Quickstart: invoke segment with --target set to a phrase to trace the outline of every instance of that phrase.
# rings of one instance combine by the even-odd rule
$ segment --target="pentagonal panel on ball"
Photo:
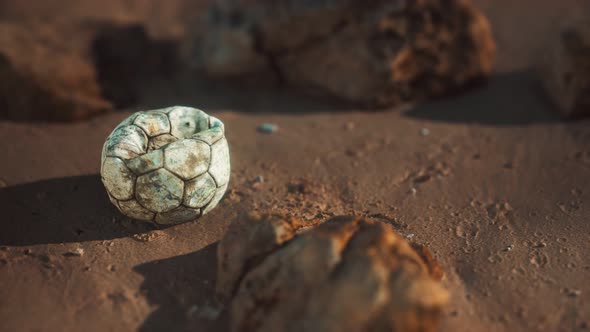
[[[182,200],[184,187],[184,182],[172,173],[162,168],[138,177],[136,185],[136,198],[139,203],[150,210],[156,212],[165,212],[171,210],[180,205]]]
[[[193,208],[200,208],[206,205],[212,198],[217,188],[215,182],[211,176],[207,173],[205,173],[192,180],[187,182],[185,185],[184,205]]]
[[[113,157],[106,157],[101,168],[101,175],[102,181],[106,188],[109,194],[118,200],[126,200],[133,197],[133,188],[135,180],[135,176],[130,169],[127,168],[125,164],[121,159]]]
[[[189,139],[184,139],[172,143],[167,146],[164,153],[165,161],[165,168],[184,179],[190,179],[206,172],[209,166],[211,155],[210,147],[205,143],[197,140]]]

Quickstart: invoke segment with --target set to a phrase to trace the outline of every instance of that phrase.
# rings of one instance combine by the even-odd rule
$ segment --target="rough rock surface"
[[[209,32],[196,47],[198,56],[205,70],[215,76],[237,76],[270,68],[286,83],[317,93],[317,90],[350,101],[368,105],[384,106],[425,99],[453,91],[473,80],[486,75],[491,71],[495,50],[495,46],[488,20],[467,0],[378,1],[370,3],[356,0],[337,1],[325,0],[312,2],[221,0],[209,11]]]
[[[540,67],[543,85],[548,94],[563,115],[569,117],[590,116],[590,20],[587,20],[568,25],[561,33],[558,39],[551,40],[547,47],[547,51]]]
[[[311,230],[297,233],[306,224],[296,219],[253,215],[233,223],[220,243],[218,250],[218,278],[217,291],[224,298],[231,298],[231,327],[234,331],[436,331],[442,309],[448,299],[448,294],[437,281],[442,275],[439,268],[425,248],[419,251],[429,256],[425,259],[417,252],[388,225],[367,219],[350,217],[335,217]]]
[[[40,120],[61,121],[82,119],[111,109],[112,105],[101,96],[101,91],[94,66],[85,50],[97,28],[91,24],[47,23],[28,23],[0,22],[0,116],[13,120]]]
[[[32,21],[0,21],[0,117],[18,121],[72,121],[84,119],[117,108],[130,106],[136,103],[141,83],[151,77],[170,75],[177,67],[177,50],[170,40],[152,40],[143,26],[135,23],[121,23],[109,21]]]

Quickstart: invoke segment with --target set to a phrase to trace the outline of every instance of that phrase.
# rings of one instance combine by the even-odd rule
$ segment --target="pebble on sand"
[[[259,132],[264,133],[270,134],[274,133],[278,131],[278,125],[270,123],[264,123],[260,125],[259,125],[257,129]]]
[[[64,256],[72,257],[74,256],[79,257],[83,255],[84,253],[84,249],[82,248],[76,248],[76,249],[65,253]]]

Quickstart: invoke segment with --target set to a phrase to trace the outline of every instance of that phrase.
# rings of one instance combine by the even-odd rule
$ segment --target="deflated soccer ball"
[[[175,106],[167,108],[135,113],[120,123],[108,137],[104,143],[101,161],[101,178],[112,203],[124,214],[135,219],[150,221],[160,224],[175,224],[193,220],[208,212],[216,206],[226,191],[230,175],[230,162],[228,144],[224,135],[224,126],[222,122],[200,110],[188,107]]]

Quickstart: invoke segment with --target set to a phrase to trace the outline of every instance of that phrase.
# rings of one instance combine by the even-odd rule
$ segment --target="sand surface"
[[[532,72],[526,69],[534,56],[520,50],[520,37],[509,39],[506,25],[498,26],[500,53],[497,72],[487,84],[457,96],[413,107],[377,112],[346,110],[280,92],[257,92],[254,87],[243,90],[194,81],[185,75],[174,82],[161,82],[146,88],[143,104],[152,107],[173,103],[198,105],[225,122],[231,152],[232,176],[227,196],[214,211],[197,221],[162,229],[125,218],[110,204],[98,175],[102,142],[116,124],[131,113],[122,112],[75,124],[32,124],[0,122],[0,331],[97,331],[156,330],[227,331],[227,316],[213,297],[216,243],[231,219],[238,213],[252,209],[290,214],[309,219],[341,214],[367,215],[383,219],[412,240],[429,246],[446,271],[445,283],[453,296],[442,325],[442,331],[583,331],[590,326],[590,120],[567,122],[560,120],[540,90]],[[257,125],[267,122],[279,124],[280,131],[269,135],[256,132]],[[506,17],[507,23],[515,25],[525,14]],[[493,8],[488,9],[491,17],[504,17]],[[530,25],[524,30],[538,32]]]

